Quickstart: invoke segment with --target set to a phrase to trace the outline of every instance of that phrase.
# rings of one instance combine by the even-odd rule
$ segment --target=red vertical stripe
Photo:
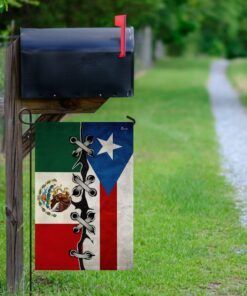
[[[103,188],[102,184],[100,184],[100,269],[105,270],[113,270],[117,269],[117,183],[114,187],[109,196]]]

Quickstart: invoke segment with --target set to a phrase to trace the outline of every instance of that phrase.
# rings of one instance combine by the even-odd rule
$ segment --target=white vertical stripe
[[[117,194],[117,261],[118,269],[131,269],[133,266],[133,155],[129,161],[121,175],[118,181]]]
[[[90,164],[89,163],[89,168],[88,175],[92,175],[95,176],[95,181],[92,185],[91,187],[96,189],[98,194],[94,197],[92,197],[87,194],[86,195],[87,200],[89,208],[94,210],[96,212],[95,219],[91,224],[95,226],[95,234],[91,234],[87,232],[88,236],[93,240],[93,243],[88,239],[85,240],[83,246],[83,251],[91,251],[95,256],[93,257],[89,260],[84,260],[84,265],[86,270],[99,270],[100,268],[100,184],[99,179],[98,179],[96,174]]]

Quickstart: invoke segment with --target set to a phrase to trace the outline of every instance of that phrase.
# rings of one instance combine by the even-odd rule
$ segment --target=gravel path
[[[236,204],[241,210],[241,224],[247,228],[247,110],[241,105],[238,94],[231,85],[227,78],[226,73],[228,62],[224,60],[213,62],[211,69],[208,85],[208,89],[211,99],[213,112],[215,117],[215,125],[220,145],[220,151],[222,155],[222,165],[224,174],[236,190]]]

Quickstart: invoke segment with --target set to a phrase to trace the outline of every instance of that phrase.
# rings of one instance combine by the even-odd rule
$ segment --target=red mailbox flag
[[[120,48],[120,52],[119,57],[122,58],[126,56],[126,31],[126,15],[117,15],[119,16],[115,16],[115,26],[117,26],[121,28],[121,35]]]

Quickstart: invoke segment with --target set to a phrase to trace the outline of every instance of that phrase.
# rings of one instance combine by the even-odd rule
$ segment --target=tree
[[[15,19],[17,27],[22,26],[45,27],[78,27],[109,26],[113,26],[114,15],[121,14],[128,14],[128,22],[137,28],[154,21],[157,16],[157,12],[163,0],[156,0],[155,2],[152,0],[96,0],[92,1],[84,0],[75,0],[71,1],[67,0],[45,0],[40,2],[40,6],[23,5],[21,10],[12,7],[7,14],[4,14],[0,21],[0,25],[5,26],[9,23],[11,19]]]
[[[224,55],[230,57],[235,55],[234,51],[233,44],[239,44],[236,46],[241,46],[242,40],[237,40],[238,33],[239,29],[239,18],[242,8],[247,5],[241,0],[227,0],[229,1],[221,0],[216,1],[212,0],[208,0],[200,3],[198,10],[199,15],[200,27],[200,33],[199,44],[201,52],[208,53],[214,55]]]
[[[246,0],[203,0],[117,0],[96,0],[92,1],[84,0],[41,0],[39,6],[26,4],[37,4],[37,0],[0,0],[0,10],[6,9],[7,1],[9,4],[9,10],[1,15],[0,24],[0,30],[6,30],[13,19],[15,20],[17,33],[17,28],[22,27],[99,27],[113,26],[114,15],[119,14],[128,14],[128,23],[132,25],[137,29],[147,25],[153,26],[156,39],[162,39],[168,48],[168,52],[174,55],[183,54],[191,44],[200,53],[214,55],[223,55],[230,57],[247,55],[247,33],[245,16],[247,12],[247,4]],[[18,9],[21,5],[22,9]]]
[[[39,3],[39,1],[37,0],[0,0],[0,12],[7,11],[9,5],[15,7],[19,8],[23,6],[23,4],[27,4],[38,5]]]
[[[163,40],[166,45],[168,45],[168,48],[171,54],[175,55],[180,54],[184,51],[187,42],[187,38],[190,33],[195,31],[198,27],[197,11],[196,13],[198,4],[196,0],[195,1],[187,0],[163,0],[163,4],[160,8],[158,15],[158,20],[155,25],[155,33],[157,38]]]
[[[4,12],[3,11],[8,9],[8,0],[0,0],[0,13]]]

